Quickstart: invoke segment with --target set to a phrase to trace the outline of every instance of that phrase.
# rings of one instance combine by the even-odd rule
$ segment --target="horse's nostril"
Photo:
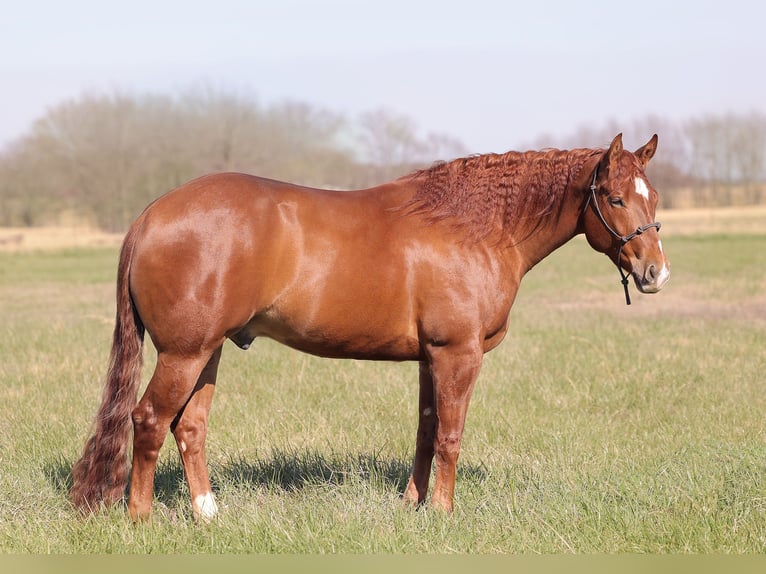
[[[647,278],[653,281],[655,280],[657,276],[656,269],[655,265],[651,264],[648,268],[647,271],[647,275],[646,273]]]

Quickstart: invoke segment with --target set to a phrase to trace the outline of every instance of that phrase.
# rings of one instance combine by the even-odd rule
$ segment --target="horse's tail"
[[[112,504],[123,498],[128,478],[128,448],[132,427],[132,411],[136,404],[141,371],[144,334],[144,326],[133,304],[128,280],[139,226],[134,224],[125,237],[120,254],[117,281],[117,310],[108,372],[100,408],[97,415],[94,434],[87,440],[82,457],[74,465],[72,471],[73,484],[70,494],[71,502],[84,513],[97,509],[103,504]]]

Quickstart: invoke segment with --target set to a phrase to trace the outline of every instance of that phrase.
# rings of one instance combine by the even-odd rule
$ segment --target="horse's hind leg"
[[[169,430],[171,423],[189,400],[202,371],[210,357],[210,353],[200,353],[190,357],[160,352],[153,375],[141,399],[133,412],[134,437],[130,492],[128,510],[134,520],[149,517],[151,513],[155,472],[159,451]]]
[[[414,506],[422,504],[426,499],[434,452],[434,444],[436,433],[436,426],[437,420],[434,401],[433,379],[431,375],[429,362],[421,360],[419,370],[419,390],[418,423],[415,457],[411,476],[404,494],[405,501]]]
[[[201,373],[190,399],[171,425],[171,430],[174,435],[181,457],[190,491],[193,511],[196,518],[209,521],[216,515],[218,509],[212,493],[206,461],[205,450],[205,442],[207,430],[207,421],[213,397],[218,367],[222,350],[220,346],[213,354]]]

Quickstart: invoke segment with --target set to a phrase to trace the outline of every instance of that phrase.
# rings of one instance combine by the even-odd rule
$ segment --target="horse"
[[[620,133],[607,148],[514,152],[478,155],[439,163],[370,189],[345,192],[310,188],[239,173],[210,174],[180,186],[153,201],[128,229],[120,252],[116,284],[116,316],[107,377],[94,429],[72,471],[71,503],[85,514],[124,499],[128,479],[128,444],[133,436],[128,512],[133,521],[151,516],[157,455],[168,433],[173,433],[189,488],[194,519],[208,521],[218,514],[206,464],[205,439],[222,347],[227,339],[246,350],[256,337],[268,337],[295,349],[323,357],[419,362],[419,395],[414,464],[402,499],[414,508],[426,503],[432,466],[436,469],[430,507],[452,512],[456,471],[467,410],[484,354],[499,346],[509,327],[509,314],[522,277],[549,253],[583,232],[592,248],[608,256],[623,276],[626,291],[628,273],[641,293],[657,293],[670,277],[670,266],[659,238],[660,225],[654,220],[659,195],[644,172],[657,147],[657,134],[634,153],[624,149]],[[157,352],[156,367],[139,401],[144,335],[148,333]]]

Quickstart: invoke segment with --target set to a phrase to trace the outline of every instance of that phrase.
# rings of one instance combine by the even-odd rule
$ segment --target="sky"
[[[177,93],[204,86],[250,96],[264,104],[292,99],[353,116],[379,108],[408,117],[423,131],[443,133],[460,140],[471,153],[503,152],[539,138],[567,136],[582,126],[629,123],[652,114],[678,121],[712,114],[766,112],[766,3],[755,0],[611,0],[583,1],[561,0],[423,0],[327,0],[210,1],[175,0],[87,1],[0,0],[0,147],[27,133],[34,121],[61,102],[87,94],[120,93]],[[651,134],[625,134],[627,144],[641,145]]]

